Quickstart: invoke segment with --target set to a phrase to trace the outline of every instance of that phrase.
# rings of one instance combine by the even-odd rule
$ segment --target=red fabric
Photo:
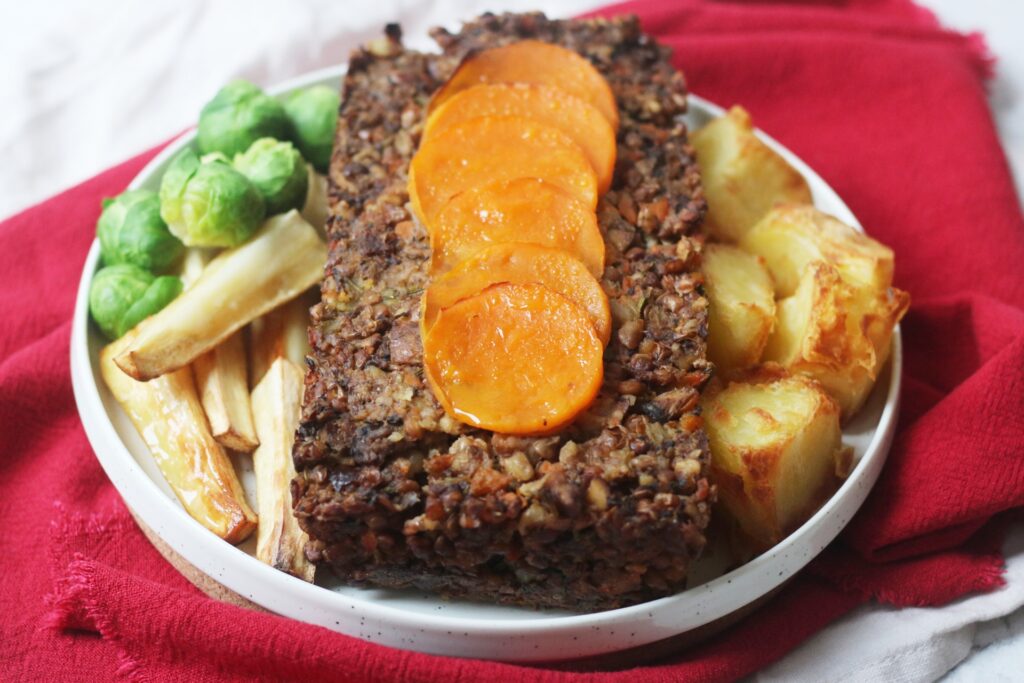
[[[897,605],[933,605],[1000,585],[999,535],[990,518],[1024,504],[1024,276],[1024,221],[986,105],[983,79],[990,66],[979,39],[941,31],[929,16],[904,0],[806,0],[786,3],[660,0],[623,5],[602,12],[636,11],[650,32],[672,45],[694,91],[724,105],[741,102],[759,124],[805,159],[837,189],[871,232],[897,250],[897,283],[915,299],[904,325],[906,365],[900,431],[880,483],[846,533],[767,607],[715,639],[670,661],[614,674],[624,680],[730,680],[775,660],[844,612],[871,597]],[[282,618],[215,603],[190,586],[146,542],[100,469],[84,437],[71,396],[68,365],[69,319],[80,272],[102,198],[120,192],[152,153],[148,153],[0,224],[0,312],[0,557],[5,558],[0,598],[0,680],[109,680],[119,673],[137,680],[406,680],[605,679],[610,674],[560,672],[397,652]]]

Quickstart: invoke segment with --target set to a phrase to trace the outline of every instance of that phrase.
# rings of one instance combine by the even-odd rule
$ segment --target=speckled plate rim
[[[633,648],[693,630],[744,607],[786,582],[835,538],[860,507],[878,477],[892,441],[897,416],[902,359],[901,336],[897,327],[887,368],[880,377],[871,400],[879,416],[866,447],[844,485],[804,525],[772,549],[723,576],[668,597],[625,608],[588,614],[554,615],[539,611],[524,617],[457,616],[404,609],[357,595],[340,593],[305,582],[275,570],[203,528],[143,470],[136,458],[151,458],[147,451],[133,455],[114,427],[111,413],[119,411],[99,378],[95,350],[89,344],[88,287],[99,260],[99,243],[93,243],[84,266],[75,307],[70,352],[74,394],[85,432],[104,470],[127,504],[170,547],[217,582],[273,612],[384,645],[436,654],[520,662],[570,660]],[[823,179],[785,147],[758,130],[758,135],[808,179],[817,206],[860,229],[855,216]],[[270,90],[277,94],[319,83],[337,85],[345,71],[345,64],[306,74]],[[137,187],[158,172],[180,148],[191,143],[195,133],[188,131],[168,146],[143,169],[130,186]],[[690,95],[691,119],[700,120],[723,114],[723,109],[697,96]]]

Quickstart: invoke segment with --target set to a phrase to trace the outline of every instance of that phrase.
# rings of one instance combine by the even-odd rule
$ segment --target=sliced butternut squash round
[[[456,125],[422,143],[410,164],[409,192],[413,210],[429,231],[433,229],[439,211],[451,197],[470,188],[519,177],[536,177],[544,179],[567,191],[592,210],[596,208],[598,195],[596,175],[583,152],[569,137],[556,128],[521,117],[497,116],[476,118]]]
[[[518,83],[498,83],[473,86],[454,95],[437,108],[428,118],[423,136],[426,139],[464,121],[482,116],[520,116],[555,127],[570,136],[583,150],[597,175],[599,192],[604,193],[610,186],[615,167],[616,151],[615,130],[596,107],[558,87],[549,85]]]
[[[456,93],[482,83],[536,83],[556,86],[594,105],[617,131],[619,123],[618,109],[611,88],[605,79],[589,61],[574,51],[552,44],[534,40],[525,40],[490,49],[468,55],[445,84],[434,94],[427,112],[435,110]]]
[[[541,434],[553,431],[570,421],[589,405],[600,388],[603,371],[603,347],[586,312],[561,295],[539,284],[505,284],[494,286],[442,310],[424,341],[424,370],[431,388],[446,411],[458,420],[473,426],[507,434]]]
[[[580,259],[591,273],[600,278],[604,270],[605,246],[594,211],[563,190],[551,183],[538,178],[516,178],[466,190],[447,202],[438,215],[430,234],[432,253],[432,271],[435,275],[445,272],[490,244],[509,242],[536,244],[565,250]]]
[[[436,321],[440,311],[495,284],[505,282],[516,284],[536,283],[562,295],[583,309],[589,316],[602,343],[607,345],[611,330],[611,319],[608,300],[600,284],[577,258],[563,250],[530,244],[505,243],[488,246],[432,282],[425,293],[421,315],[421,333],[425,336]]]

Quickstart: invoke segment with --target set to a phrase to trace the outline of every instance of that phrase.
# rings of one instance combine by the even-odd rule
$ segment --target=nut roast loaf
[[[706,358],[707,302],[701,290],[700,257],[704,199],[685,124],[686,88],[683,76],[669,64],[669,52],[640,31],[636,18],[550,20],[539,14],[484,15],[454,34],[440,28],[432,33],[442,52],[430,55],[404,49],[397,26],[350,57],[329,179],[329,256],[319,302],[313,311],[304,404],[294,452],[297,475],[292,488],[295,515],[311,539],[305,553],[352,584],[427,590],[451,597],[574,610],[608,609],[666,595],[684,588],[689,566],[703,549],[713,491],[706,477],[709,454],[696,400],[712,369]],[[606,78],[617,100],[621,120],[614,180],[596,209],[608,256],[601,283],[609,299],[615,327],[604,357],[604,382],[595,402],[569,426],[544,437],[509,436],[472,428],[445,415],[424,379],[418,322],[430,255],[427,233],[411,216],[407,191],[409,162],[419,143],[428,101],[468,53],[523,39],[545,40],[579,52]]]

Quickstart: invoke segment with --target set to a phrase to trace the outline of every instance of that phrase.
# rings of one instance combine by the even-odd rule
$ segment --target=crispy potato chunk
[[[694,133],[691,138],[701,169],[708,210],[705,224],[710,235],[721,240],[738,241],[778,202],[810,203],[812,199],[809,187],[803,177],[780,156],[755,135],[750,116],[742,107],[733,106],[726,116],[716,119]]]
[[[849,450],[842,447],[838,406],[817,383],[806,377],[788,375],[776,367],[759,368],[722,389],[708,391],[701,402],[712,455],[711,476],[718,489],[720,501],[758,548],[769,548],[805,521],[838,486],[837,472],[845,476],[849,466]]]
[[[711,244],[706,247],[703,258],[706,291],[710,304],[708,338],[708,354],[719,370],[727,374],[756,364],[760,359],[774,324],[775,308],[772,282],[762,258],[745,252],[735,247],[721,244]]]
[[[888,356],[892,330],[909,307],[909,295],[893,288],[880,291],[865,287],[855,287],[844,281],[835,267],[820,260],[808,264],[795,294],[778,302],[776,327],[766,346],[764,360],[778,363],[792,372],[808,375],[818,380],[838,403],[844,420],[856,413],[863,404],[881,367]]]
[[[833,217],[809,205],[785,205],[774,208],[741,240],[740,246],[746,250],[763,257],[774,279],[777,297],[791,296],[796,290],[808,264],[814,261],[824,261],[833,265],[845,281],[856,287],[866,287],[882,292],[892,284],[894,257],[891,249]]]

